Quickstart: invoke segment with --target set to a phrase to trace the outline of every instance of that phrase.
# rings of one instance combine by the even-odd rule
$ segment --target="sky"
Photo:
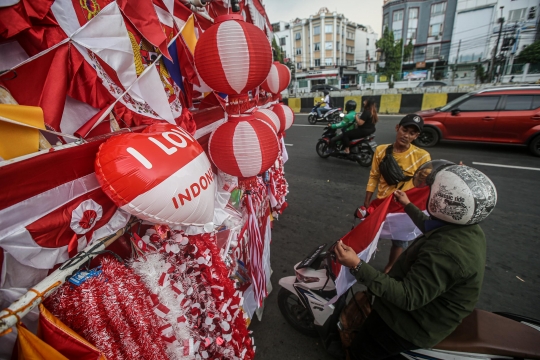
[[[297,18],[307,18],[311,15],[315,15],[321,7],[327,7],[331,12],[335,11],[342,14],[351,21],[365,25],[370,25],[377,34],[381,35],[382,19],[382,10],[383,0],[308,0],[263,0],[268,17],[272,23],[280,21],[289,21]]]

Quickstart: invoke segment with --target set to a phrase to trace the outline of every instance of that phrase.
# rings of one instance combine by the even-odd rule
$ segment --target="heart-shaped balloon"
[[[142,134],[132,133],[114,136],[101,145],[96,158],[95,167],[97,178],[104,192],[120,207],[131,214],[141,219],[156,223],[168,224],[203,225],[212,221],[214,212],[215,181],[210,162],[199,143],[187,132],[180,127],[168,124],[151,125]]]

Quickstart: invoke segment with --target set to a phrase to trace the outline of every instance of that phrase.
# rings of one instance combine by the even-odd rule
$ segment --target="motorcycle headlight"
[[[320,278],[316,277],[312,277],[304,276],[298,272],[296,272],[296,277],[299,282],[310,283],[319,282],[320,280]]]

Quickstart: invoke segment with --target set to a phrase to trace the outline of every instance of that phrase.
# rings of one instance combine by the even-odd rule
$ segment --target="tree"
[[[377,67],[378,71],[384,75],[390,80],[392,76],[397,79],[401,71],[402,61],[410,58],[413,50],[413,45],[411,40],[407,46],[403,47],[403,38],[395,42],[393,32],[389,31],[388,27],[385,27],[383,35],[376,43],[377,48],[381,51],[381,55],[385,62],[385,66],[381,68],[380,66]],[[393,87],[392,82],[389,87]]]
[[[488,78],[488,74],[486,73],[484,68],[482,64],[477,64],[475,67],[475,76],[476,82],[478,82],[482,83],[486,82]]]
[[[275,36],[272,41],[272,45],[273,59],[274,61],[278,61],[281,63],[283,63],[283,55],[280,45],[279,47],[275,38]]]
[[[540,62],[540,40],[538,40],[532,44],[528,46],[519,53],[517,60],[518,63],[536,63]]]

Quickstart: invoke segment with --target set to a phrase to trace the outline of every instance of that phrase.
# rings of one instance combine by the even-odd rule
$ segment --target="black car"
[[[320,85],[316,85],[312,86],[311,91],[312,92],[321,92],[326,90],[327,91],[340,91],[340,89],[334,86],[329,85],[325,84],[318,84]]]
[[[424,82],[420,82],[417,87],[433,87],[437,86],[439,87],[443,86],[447,86],[447,84],[443,82],[439,81],[422,81]]]

